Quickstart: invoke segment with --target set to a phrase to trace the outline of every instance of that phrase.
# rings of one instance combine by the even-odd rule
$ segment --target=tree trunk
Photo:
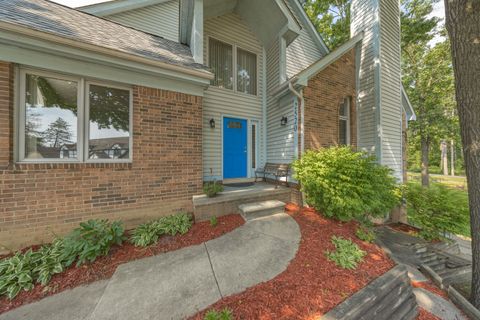
[[[421,136],[421,176],[422,186],[425,187],[429,187],[429,156],[430,142],[428,137]]]
[[[441,143],[441,152],[442,162],[441,160],[442,165],[443,175],[448,175],[448,153],[447,144],[445,140],[444,139]]]
[[[455,176],[455,151],[454,140],[451,140],[451,176]]]
[[[461,133],[468,186],[472,241],[472,254],[473,260],[472,269],[472,292],[471,301],[473,305],[480,309],[480,24],[478,18],[480,14],[480,0],[445,0],[446,14],[446,26],[451,40],[457,104],[460,123]]]

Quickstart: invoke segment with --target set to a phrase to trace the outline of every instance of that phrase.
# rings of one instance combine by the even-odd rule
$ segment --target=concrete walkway
[[[419,238],[411,236],[402,232],[395,231],[387,227],[379,227],[377,230],[377,244],[383,248],[397,264],[404,264],[407,268],[409,277],[413,281],[424,282],[429,280],[417,269],[421,262],[417,257],[413,245],[425,243],[425,241]],[[413,291],[416,297],[418,305],[439,318],[443,320],[466,320],[462,313],[453,303],[439,296],[421,288],[415,288]]]
[[[121,265],[110,280],[96,283],[61,293],[1,315],[0,320],[94,320],[166,319],[183,319],[190,316],[214,303],[223,297],[237,293],[257,284],[269,280],[284,271],[297,252],[301,236],[299,226],[291,217],[284,213],[280,213],[251,220],[244,225],[221,237],[202,244]]]

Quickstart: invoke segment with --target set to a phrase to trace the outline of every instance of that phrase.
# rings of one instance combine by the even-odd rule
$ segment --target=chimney
[[[379,163],[390,167],[399,181],[403,182],[402,167],[402,116],[400,30],[400,5],[399,0],[352,0],[351,9],[351,37],[364,31],[364,38],[356,53],[357,79],[357,107],[358,145],[359,149],[375,154]]]

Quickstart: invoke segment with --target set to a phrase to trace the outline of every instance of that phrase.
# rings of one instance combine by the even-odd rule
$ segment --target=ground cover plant
[[[208,310],[222,310],[226,308],[232,311],[235,319],[317,319],[324,314],[375,279],[392,268],[394,264],[379,247],[374,244],[358,240],[354,234],[359,224],[355,222],[343,222],[327,218],[322,214],[312,208],[299,208],[290,204],[287,208],[287,213],[293,217],[300,227],[301,235],[301,241],[296,255],[285,271],[270,280],[252,287],[241,293],[224,298],[191,318],[195,320],[203,320]],[[362,250],[366,252],[364,259],[355,270],[347,270],[339,267],[325,256],[325,250],[335,250],[334,246],[331,242],[331,236],[342,237],[346,239],[351,239]]]
[[[224,309],[220,311],[212,310],[208,311],[206,315],[205,316],[204,320],[233,320],[233,316],[232,312],[228,309],[224,308],[226,309]]]
[[[354,243],[350,240],[342,237],[332,236],[331,242],[336,246],[334,251],[326,250],[326,255],[329,260],[335,262],[336,265],[341,267],[345,269],[355,269],[359,263],[363,261],[366,252],[360,249],[358,245]]]
[[[296,179],[300,182],[308,203],[327,216],[344,221],[348,221],[353,219],[364,220],[369,217],[383,217],[399,204],[400,198],[400,193],[396,185],[396,180],[391,174],[391,170],[376,163],[375,158],[362,152],[355,152],[349,147],[331,147],[308,151],[300,159],[295,161],[293,165]]]
[[[33,302],[47,296],[88,283],[99,280],[110,278],[119,265],[133,260],[151,256],[193,245],[202,243],[220,236],[242,225],[244,221],[240,215],[228,215],[219,218],[217,228],[211,228],[208,221],[197,223],[191,227],[187,233],[173,236],[167,234],[160,238],[157,243],[145,248],[133,246],[128,240],[119,245],[113,245],[107,255],[100,255],[92,262],[85,263],[77,266],[77,263],[73,263],[69,266],[65,266],[63,262],[61,269],[58,261],[64,261],[61,257],[63,242],[61,238],[52,243],[41,247],[35,246],[23,250],[11,256],[0,258],[0,286],[1,290],[0,299],[0,314],[25,304]],[[12,300],[7,296],[8,292],[3,291],[12,285],[11,293],[18,293]]]
[[[192,220],[190,215],[186,213],[181,213],[173,215],[167,216],[141,225],[134,229],[130,238],[130,242],[139,247],[145,247],[156,243],[162,235],[167,235],[174,236],[177,234],[185,234],[192,226]]]
[[[429,188],[423,188],[419,183],[411,182],[405,186],[405,197],[407,202],[408,218],[410,223],[421,228],[419,235],[428,240],[438,239],[444,236],[448,233],[458,234],[466,236],[470,236],[470,226],[468,202],[468,196],[464,191],[448,187],[442,184],[432,183]]]
[[[359,226],[356,231],[355,233],[357,237],[358,238],[363,241],[370,242],[370,243],[374,241],[376,238],[376,236],[374,232],[371,228],[364,226]]]

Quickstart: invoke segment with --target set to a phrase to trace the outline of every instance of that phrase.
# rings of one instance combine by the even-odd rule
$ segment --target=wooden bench
[[[266,180],[267,175],[275,176],[275,180],[277,184],[277,187],[280,182],[279,178],[281,178],[285,177],[287,186],[288,186],[288,177],[290,169],[290,164],[288,164],[266,163],[264,167],[259,169],[255,170],[255,183],[259,177],[262,177],[264,182]]]

